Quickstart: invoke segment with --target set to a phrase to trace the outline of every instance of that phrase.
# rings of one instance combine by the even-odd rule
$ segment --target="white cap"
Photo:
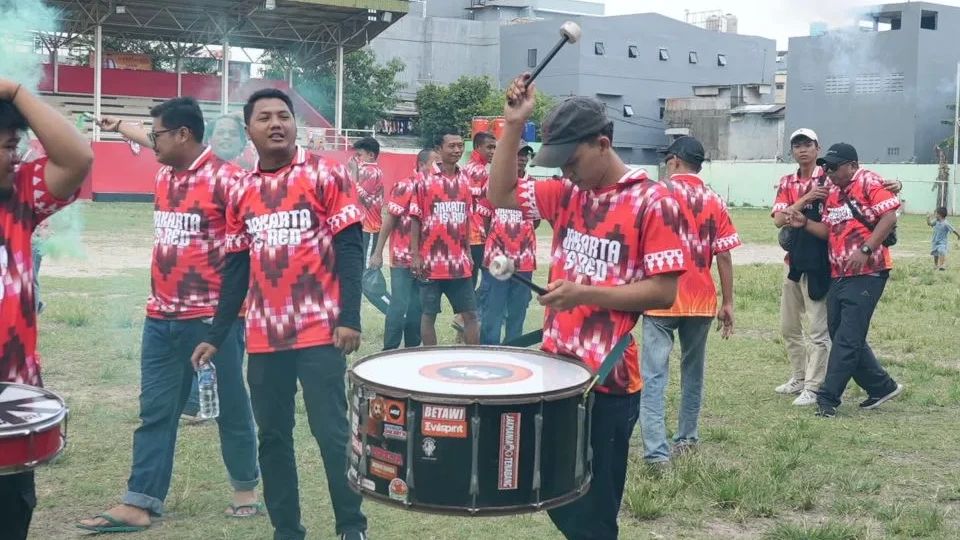
[[[813,141],[819,142],[818,136],[813,130],[806,128],[801,128],[792,133],[789,140],[792,142],[795,139],[800,136],[804,136],[808,138]]]

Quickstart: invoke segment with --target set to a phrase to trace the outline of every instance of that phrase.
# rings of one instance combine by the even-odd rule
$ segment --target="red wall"
[[[95,158],[90,180],[86,182],[80,197],[91,198],[92,193],[153,194],[154,189],[154,181],[156,173],[160,166],[151,150],[145,149],[138,155],[134,155],[129,145],[123,142],[101,142],[93,144]],[[408,176],[415,167],[416,154],[403,154],[381,153],[379,162],[384,172],[385,189],[389,190],[395,180]],[[326,157],[344,162],[351,155],[346,152],[319,152]]]
[[[177,79],[174,73],[135,70],[103,69],[102,74],[102,91],[104,95],[158,98],[172,98],[177,96]],[[284,81],[259,79],[250,79],[244,83],[229,82],[230,102],[244,102],[251,93],[264,88],[278,88],[290,94],[296,114],[309,127],[332,127],[331,123],[318,112]],[[203,101],[220,101],[221,91],[221,79],[215,75],[181,74],[181,94]],[[59,93],[94,94],[94,71],[91,67],[63,65],[59,67]],[[53,65],[43,64],[44,76],[38,89],[45,92],[53,92]]]

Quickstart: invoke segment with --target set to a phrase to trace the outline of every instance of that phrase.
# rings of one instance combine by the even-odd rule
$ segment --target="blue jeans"
[[[523,284],[515,280],[502,281],[495,278],[484,267],[478,297],[483,298],[484,307],[481,313],[480,343],[484,345],[498,345],[504,342],[508,342],[522,335],[526,312],[532,295],[530,289]],[[532,272],[516,272],[522,276],[532,280]],[[506,335],[501,341],[501,331],[506,321]]]
[[[591,446],[593,450],[592,475],[591,485],[587,493],[572,503],[547,511],[551,520],[567,540],[615,540],[619,535],[617,519],[622,500],[626,477],[630,440],[639,415],[640,393],[625,395],[613,395],[594,392],[594,401],[591,414]]]
[[[640,402],[641,431],[644,447],[644,461],[651,462],[669,461],[670,457],[670,447],[667,440],[665,421],[665,391],[669,381],[669,358],[674,342],[674,331],[679,334],[681,349],[681,401],[678,415],[679,419],[675,441],[696,443],[699,439],[698,422],[702,402],[706,344],[709,331],[713,321],[713,317],[658,317],[644,315],[643,321],[642,358],[642,373],[644,384]]]
[[[189,394],[192,381],[196,379],[190,358],[194,349],[205,337],[209,326],[200,319],[178,321],[146,318],[143,331],[141,362],[140,425],[133,435],[133,459],[127,492],[122,498],[123,503],[144,509],[155,515],[161,515],[171,480],[179,418]],[[259,482],[256,447],[256,437],[250,400],[243,380],[242,365],[244,350],[241,326],[236,323],[212,361],[216,367],[220,412],[218,419],[222,455],[233,489],[239,491],[253,490]]]
[[[398,349],[403,341],[404,347],[416,347],[421,345],[421,307],[419,287],[419,283],[413,275],[409,268],[399,267],[390,267],[391,283],[391,302],[386,314],[384,329],[384,350]]]

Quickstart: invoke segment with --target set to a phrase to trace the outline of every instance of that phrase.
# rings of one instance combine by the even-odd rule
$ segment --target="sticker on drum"
[[[68,411],[62,399],[55,394],[44,389],[20,384],[0,383],[0,475],[18,473],[48,462],[61,453],[66,443],[65,421]]]
[[[390,499],[406,503],[408,494],[408,487],[406,483],[398,477],[390,481],[388,490]]]
[[[503,347],[435,347],[395,350],[377,354],[359,361],[351,368],[352,378],[385,389],[403,389],[405,395],[428,395],[448,397],[455,400],[471,397],[529,396],[539,398],[551,393],[569,393],[588,384],[592,373],[581,364],[537,351]]]

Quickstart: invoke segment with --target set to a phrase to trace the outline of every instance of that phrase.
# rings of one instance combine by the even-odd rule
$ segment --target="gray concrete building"
[[[798,37],[789,39],[790,81],[787,90],[786,136],[799,127],[815,128],[824,146],[841,141],[855,145],[863,163],[936,163],[934,146],[952,135],[952,126],[942,124],[954,115],[948,107],[955,100],[957,63],[960,59],[960,49],[955,46],[960,29],[960,8],[922,2],[910,2],[865,8],[852,27],[810,37]]]
[[[770,39],[709,31],[657,14],[649,13],[600,18],[588,17],[576,18],[584,31],[580,42],[564,49],[536,81],[540,90],[555,96],[580,95],[597,97],[607,104],[608,112],[615,122],[615,147],[627,162],[642,164],[658,163],[660,152],[670,142],[664,120],[666,99],[693,96],[693,86],[773,85],[776,68],[776,42]],[[501,27],[500,66],[501,84],[507,84],[515,75],[536,65],[542,55],[546,54],[559,37],[557,20]],[[767,92],[764,102],[773,103],[773,92]]]

